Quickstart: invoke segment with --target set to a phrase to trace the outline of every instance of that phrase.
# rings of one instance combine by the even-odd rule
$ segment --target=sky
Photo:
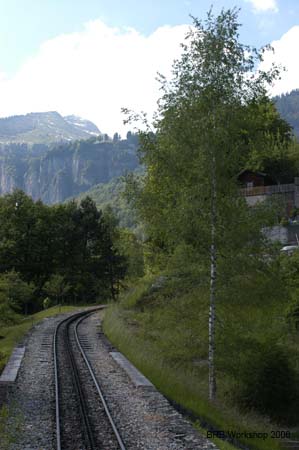
[[[137,111],[145,111],[150,115],[155,111],[157,100],[161,94],[156,77],[158,71],[170,79],[172,61],[180,56],[180,45],[192,21],[190,15],[204,19],[212,1],[202,0],[124,0],[0,0],[0,117],[31,112],[57,111],[63,115],[74,114],[93,121],[103,133],[112,134],[117,131],[123,135],[127,130],[123,124],[122,106]],[[235,6],[240,8],[239,19],[241,24],[240,39],[242,43],[260,47],[271,42],[276,54],[266,54],[263,69],[275,61],[286,68],[281,80],[272,87],[271,94],[276,95],[299,88],[297,47],[299,42],[299,0],[213,0],[214,13]]]

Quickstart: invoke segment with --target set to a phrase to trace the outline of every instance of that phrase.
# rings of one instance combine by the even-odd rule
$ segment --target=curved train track
[[[94,310],[75,314],[59,323],[56,328],[54,336],[54,359],[55,381],[56,413],[56,450],[98,450],[102,449],[109,450],[126,450],[109,410],[103,394],[93,370],[84,350],[78,331],[79,327],[86,318],[97,310]]]

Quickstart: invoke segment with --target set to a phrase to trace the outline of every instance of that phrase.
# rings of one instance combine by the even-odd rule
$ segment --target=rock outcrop
[[[106,183],[111,179],[122,175],[129,171],[134,170],[138,165],[138,160],[136,154],[136,144],[126,140],[114,142],[99,142],[96,137],[88,140],[71,142],[50,147],[41,145],[29,146],[25,144],[9,144],[0,146],[0,195],[11,192],[17,188],[22,189],[34,199],[40,199],[44,202],[50,204],[61,202],[67,198],[75,196],[82,192],[86,191],[98,183]]]

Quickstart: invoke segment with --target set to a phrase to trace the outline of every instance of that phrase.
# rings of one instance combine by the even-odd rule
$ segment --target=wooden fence
[[[294,192],[295,188],[295,184],[282,184],[280,185],[263,186],[242,188],[241,187],[240,192],[242,196],[252,196],[265,195],[269,195],[273,194],[280,193]]]

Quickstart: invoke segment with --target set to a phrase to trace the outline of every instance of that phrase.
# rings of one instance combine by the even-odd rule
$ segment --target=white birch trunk
[[[214,358],[215,352],[215,330],[216,308],[215,301],[216,303],[216,288],[217,266],[216,230],[217,210],[216,202],[217,198],[216,191],[216,165],[215,156],[213,156],[212,163],[212,174],[211,185],[212,189],[211,196],[211,241],[210,256],[211,260],[210,273],[210,299],[209,322],[209,398],[212,402],[216,396],[216,378]]]

